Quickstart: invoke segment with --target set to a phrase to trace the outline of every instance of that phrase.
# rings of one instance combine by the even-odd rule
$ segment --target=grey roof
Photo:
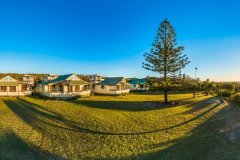
[[[121,83],[124,78],[122,77],[106,77],[105,80],[102,81],[96,84],[97,85],[116,85],[120,83],[120,81]]]

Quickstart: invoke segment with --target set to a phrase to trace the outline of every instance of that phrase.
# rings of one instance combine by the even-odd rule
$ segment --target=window
[[[69,86],[69,91],[72,92],[73,92],[73,86]]]
[[[136,87],[135,83],[133,86]]]
[[[6,92],[6,88],[8,87],[4,86],[0,86],[0,92]]]
[[[84,85],[83,90],[88,90],[88,85]]]
[[[59,91],[62,92],[63,92],[63,85],[59,85]]]
[[[55,85],[50,85],[49,87],[49,91],[52,92],[56,91],[55,90]]]
[[[16,92],[16,86],[10,86],[10,92]]]
[[[106,87],[103,85],[102,84],[101,89],[104,89]]]
[[[80,86],[78,85],[75,86],[75,91],[78,92],[80,91]]]
[[[22,92],[27,91],[27,85],[22,85]]]

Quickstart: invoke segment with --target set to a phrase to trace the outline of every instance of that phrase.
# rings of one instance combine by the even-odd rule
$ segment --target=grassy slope
[[[44,159],[48,158],[55,159],[154,159],[216,159],[227,158],[234,159],[239,153],[239,144],[230,142],[228,136],[229,121],[231,120],[232,114],[240,111],[234,107],[228,107],[228,104],[219,105],[214,97],[199,97],[195,100],[191,99],[192,94],[174,94],[170,96],[170,100],[183,100],[190,103],[176,107],[164,107],[159,105],[158,101],[163,99],[163,95],[145,95],[137,94],[119,97],[95,96],[85,99],[67,102],[61,101],[46,101],[39,99],[26,97],[22,98],[0,98],[0,156],[4,159]]]

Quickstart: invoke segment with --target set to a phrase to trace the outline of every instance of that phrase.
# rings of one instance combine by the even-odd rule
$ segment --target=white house
[[[89,96],[91,93],[89,83],[83,80],[78,76],[75,74],[67,74],[67,75],[51,76],[50,81],[48,76],[46,79],[38,84],[38,92],[43,95],[48,97],[61,98],[69,98],[77,96]],[[55,77],[55,79],[53,78],[51,77]]]
[[[34,85],[34,76],[30,75],[24,75],[23,78],[23,82],[28,83],[26,84]]]
[[[104,80],[104,77],[98,74],[94,74],[90,75],[87,75],[87,76],[93,85],[94,84],[98,83]]]
[[[19,81],[8,75],[9,76],[3,77],[5,78],[0,79],[0,96],[20,96],[31,95],[32,91],[31,90],[31,85],[25,82]]]
[[[51,74],[47,74],[49,75],[44,76],[42,80],[42,81],[47,82],[53,80],[54,80],[60,75]]]
[[[129,85],[123,77],[108,77],[104,80],[98,83],[93,85],[93,92],[97,94],[101,94],[114,95],[128,94],[130,91],[130,87]]]
[[[128,83],[130,84],[130,89],[134,91],[145,91],[149,90],[149,87],[147,83],[147,79],[145,78],[140,78],[142,79],[136,78],[131,79]]]

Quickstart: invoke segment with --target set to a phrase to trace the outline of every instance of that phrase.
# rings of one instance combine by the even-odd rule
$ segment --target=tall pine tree
[[[168,103],[168,80],[169,76],[177,72],[185,67],[189,62],[188,58],[185,54],[181,54],[185,47],[181,46],[177,46],[177,40],[175,30],[168,20],[166,18],[161,24],[158,30],[150,51],[144,54],[145,58],[145,62],[143,62],[143,68],[144,68],[151,71],[156,72],[163,76],[163,78],[165,86],[164,92],[165,98],[165,103]]]

